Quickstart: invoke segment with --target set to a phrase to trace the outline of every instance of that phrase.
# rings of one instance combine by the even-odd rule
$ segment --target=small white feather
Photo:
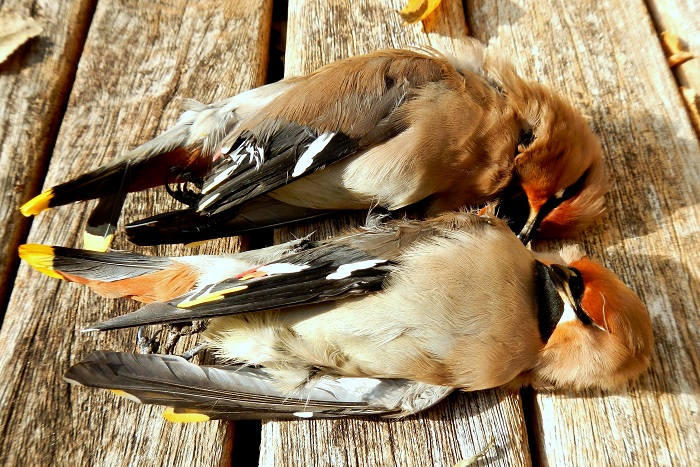
[[[236,166],[231,166],[219,174],[208,184],[202,189],[202,194],[206,194],[219,185],[228,178],[231,173],[238,167]]]
[[[201,211],[214,202],[220,195],[220,193],[216,193],[211,196],[204,198],[200,204],[199,203],[198,211]]]
[[[367,260],[363,261],[341,265],[335,272],[328,275],[326,279],[330,280],[334,280],[346,278],[350,276],[353,271],[372,268],[379,264],[387,262],[385,260]]]
[[[309,265],[299,265],[287,263],[276,263],[268,265],[258,268],[257,271],[264,272],[269,275],[284,274],[296,273],[309,268]]]
[[[321,152],[335,135],[335,133],[323,133],[312,143],[311,143],[307,149],[297,162],[297,163],[292,173],[292,177],[297,177],[301,175],[312,165],[314,157]]]

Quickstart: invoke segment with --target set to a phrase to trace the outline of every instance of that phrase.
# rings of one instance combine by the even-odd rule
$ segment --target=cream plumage
[[[444,56],[432,51],[387,50],[335,62],[306,76],[286,79],[209,105],[192,104],[172,129],[128,153],[123,159],[48,190],[21,207],[24,214],[33,215],[46,208],[93,198],[101,200],[88,221],[86,245],[103,250],[110,242],[127,192],[170,183],[190,181],[202,188],[198,194],[189,189],[170,191],[190,207],[126,225],[127,235],[137,244],[190,242],[239,233],[317,216],[334,209],[365,209],[378,206],[391,211],[415,205],[430,216],[467,205],[475,206],[501,198],[504,213],[514,221],[512,227],[526,242],[535,231],[548,235],[566,235],[586,224],[604,210],[603,196],[608,188],[599,142],[578,112],[544,86],[519,78],[510,64],[471,41],[459,57]]]
[[[430,406],[455,389],[476,390],[505,385],[518,386],[524,384],[579,388],[620,386],[648,368],[652,344],[651,320],[642,301],[612,273],[571,248],[545,255],[528,250],[498,218],[467,213],[449,213],[427,221],[393,221],[320,242],[306,241],[275,248],[280,259],[250,268],[217,283],[190,283],[189,292],[166,301],[150,303],[137,311],[90,327],[95,330],[211,318],[205,337],[218,360],[233,366],[201,367],[173,357],[98,352],[69,370],[65,378],[73,382],[123,391],[138,401],[172,406],[178,411],[202,418],[280,418],[383,414],[389,416],[406,415]],[[63,267],[27,246],[23,255],[29,263],[69,279],[82,275],[114,283],[136,274],[123,265],[146,267],[162,260],[145,257],[118,262],[116,254],[90,253],[86,264],[80,250],[62,250]],[[199,276],[195,268],[182,271],[177,274]],[[150,272],[139,275],[147,283]]]

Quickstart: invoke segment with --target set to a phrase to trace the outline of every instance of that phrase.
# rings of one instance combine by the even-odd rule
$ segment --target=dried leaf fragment
[[[680,40],[676,35],[667,31],[661,32],[661,43],[668,58],[669,66],[674,67],[694,58],[694,55],[688,51],[681,45]]]
[[[16,13],[2,13],[0,16],[0,63],[4,62],[16,49],[28,40],[39,35],[44,30],[32,17],[23,17]]]
[[[404,20],[405,21],[410,24],[423,20],[426,17],[439,6],[441,0],[409,0],[407,5],[399,13]]]

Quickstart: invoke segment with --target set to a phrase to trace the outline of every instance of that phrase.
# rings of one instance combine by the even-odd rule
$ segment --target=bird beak
[[[560,296],[572,309],[579,320],[585,325],[593,325],[601,329],[605,330],[596,324],[591,317],[588,316],[581,306],[581,299],[583,292],[583,282],[580,274],[577,270],[557,264],[550,264],[550,275]],[[572,286],[574,282],[578,282],[576,288],[577,292],[572,291]]]
[[[520,231],[517,235],[518,239],[526,246],[531,240],[532,236],[535,231],[535,227],[538,226],[541,221],[541,217],[539,215],[539,211],[535,211],[530,208],[530,213],[526,222]]]
[[[565,200],[560,196],[552,196],[543,204],[537,209],[533,208],[526,194],[520,186],[509,188],[508,192],[498,203],[496,212],[499,217],[507,220],[508,225],[511,230],[516,233],[523,244],[527,245],[536,234],[543,219],[554,209]]]
[[[517,236],[521,240],[523,244],[527,245],[535,234],[539,231],[540,226],[543,220],[556,208],[570,197],[565,197],[562,195],[563,191],[551,197],[537,209],[535,209],[531,206],[529,206],[529,215],[526,222]]]
[[[564,202],[572,198],[583,189],[590,170],[590,167],[582,174],[576,182],[551,196],[536,210],[530,205],[528,218],[517,237],[526,245],[531,239],[533,235],[537,233],[543,220],[554,210]]]
[[[558,290],[563,293],[564,297],[563,298],[574,308],[577,306],[570,287],[570,280],[575,274],[570,268],[557,264],[551,264],[550,269],[553,274],[551,276]]]

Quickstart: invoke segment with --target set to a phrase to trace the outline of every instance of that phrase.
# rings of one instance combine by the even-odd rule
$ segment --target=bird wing
[[[400,221],[351,232],[347,235],[322,242],[317,246],[286,256],[282,259],[254,268],[220,282],[202,285],[195,290],[169,301],[149,304],[133,313],[116,317],[104,322],[91,326],[86,330],[105,330],[159,323],[173,323],[205,318],[338,300],[346,296],[372,293],[381,290],[385,280],[394,269],[402,252],[420,240],[442,234],[446,230],[454,229],[460,226],[454,219],[479,219],[476,215],[457,213],[428,221]]]
[[[183,227],[190,232],[195,224],[199,233],[212,231],[217,237],[219,227],[235,217],[247,202],[302,178],[341,160],[376,146],[410,129],[412,124],[404,106],[418,95],[419,91],[430,83],[439,82],[447,89],[462,81],[459,73],[444,59],[405,50],[383,52],[337,62],[304,77],[289,80],[289,89],[252,114],[221,141],[219,150],[213,157],[215,165],[206,175],[195,211],[179,211],[145,219],[127,226],[130,239],[139,244],[149,244],[154,241],[163,243],[162,229]],[[321,214],[308,210],[284,217],[286,222]],[[343,190],[333,197],[355,197]],[[256,225],[270,224],[269,215],[265,220],[257,219]],[[309,196],[330,196],[318,193]]]
[[[135,402],[169,406],[164,415],[169,421],[182,422],[215,419],[277,419],[330,418],[360,416],[398,416],[424,409],[436,403],[451,392],[452,388],[426,385],[399,379],[353,378],[325,376],[306,383],[291,393],[276,388],[271,374],[265,369],[237,365],[221,366],[201,366],[190,363],[181,357],[162,355],[147,355],[101,351],[96,351],[68,370],[64,377],[69,383],[108,389]]]

